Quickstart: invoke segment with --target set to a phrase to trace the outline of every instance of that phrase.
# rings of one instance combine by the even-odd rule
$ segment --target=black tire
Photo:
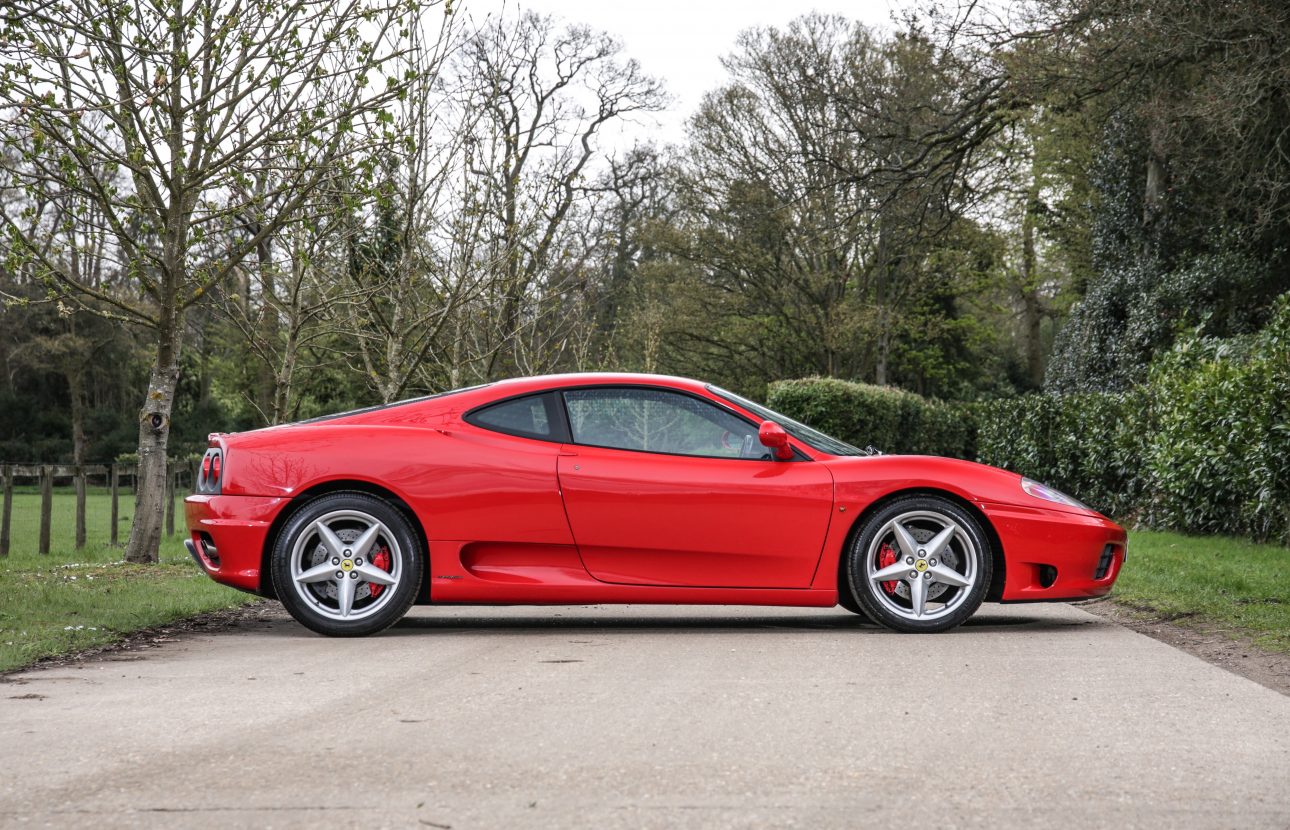
[[[867,520],[854,537],[846,555],[846,583],[856,604],[869,619],[894,630],[911,633],[934,633],[956,628],[973,615],[981,605],[991,581],[993,561],[991,546],[978,520],[971,512],[947,498],[931,495],[900,498],[883,507]],[[872,578],[884,568],[891,570],[909,569],[886,580]],[[921,614],[914,608],[921,595],[923,605]],[[943,537],[940,550],[928,549]],[[885,564],[893,553],[897,557],[895,563]],[[903,542],[897,524],[906,531]],[[905,549],[912,542],[913,550]]]
[[[345,491],[320,496],[297,508],[279,534],[271,554],[272,575],[278,597],[294,619],[311,630],[329,636],[364,636],[383,631],[403,617],[415,600],[422,581],[426,558],[418,536],[402,513],[387,501],[366,493]],[[355,551],[349,544],[361,544],[369,530],[373,538],[367,551]],[[331,534],[331,542],[323,536],[324,529]],[[348,609],[344,608],[345,595],[350,599]],[[335,567],[335,573],[317,573]],[[342,551],[331,549],[339,541]],[[310,581],[308,571],[316,572]]]

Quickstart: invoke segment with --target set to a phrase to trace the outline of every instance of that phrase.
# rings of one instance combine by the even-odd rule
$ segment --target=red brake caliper
[[[391,569],[391,557],[387,546],[382,546],[371,558],[372,564],[384,571],[389,572]],[[377,598],[385,588],[386,586],[374,583],[369,583],[370,595],[373,599]]]
[[[879,569],[884,568],[894,564],[897,560],[897,554],[890,545],[885,545],[881,548],[879,562]],[[885,581],[881,583],[883,589],[889,594],[894,594],[898,585],[898,581]]]

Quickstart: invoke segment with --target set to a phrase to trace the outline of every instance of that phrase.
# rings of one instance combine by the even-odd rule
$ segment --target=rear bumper
[[[288,499],[280,498],[212,495],[189,495],[185,500],[185,511],[189,536],[184,544],[196,562],[215,581],[250,592],[263,593],[266,583],[261,572],[262,556],[272,522]]]
[[[1096,514],[1084,514],[1009,505],[985,504],[984,509],[1000,538],[1005,554],[1007,569],[1001,601],[1009,602],[1076,600],[1098,597],[1109,593],[1124,563],[1127,550],[1127,533],[1119,525]]]

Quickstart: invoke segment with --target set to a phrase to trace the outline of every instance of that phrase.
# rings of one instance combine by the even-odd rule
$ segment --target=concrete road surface
[[[1290,827],[1290,698],[1070,606],[985,606],[973,623],[949,635],[899,636],[862,624],[842,610],[617,607],[420,609],[388,634],[367,640],[324,640],[285,620],[220,634],[186,635],[156,650],[26,673],[0,685],[0,825],[8,827],[522,827],[1019,827]]]

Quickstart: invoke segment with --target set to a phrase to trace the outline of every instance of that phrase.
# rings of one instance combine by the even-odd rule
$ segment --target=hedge
[[[1138,509],[1149,488],[1143,462],[1150,430],[1142,424],[1153,412],[1149,394],[1144,389],[1126,393],[1089,393],[1058,396],[1037,394],[974,405],[977,428],[978,461],[1006,468],[1051,485],[1110,515],[1126,516]]]
[[[1249,341],[1188,340],[1152,367],[1149,384],[1154,393],[1150,421],[1151,437],[1143,460],[1151,497],[1143,504],[1145,521],[1154,526],[1197,532],[1223,532],[1290,542],[1290,304],[1282,304],[1270,326]]]
[[[972,458],[1035,478],[1072,494],[1104,513],[1154,528],[1202,533],[1224,533],[1290,542],[1290,296],[1286,297],[1262,333],[1229,341],[1187,337],[1151,367],[1146,384],[1122,393],[1039,394],[963,406],[928,400],[908,392],[835,380],[813,379],[777,383],[771,387],[770,406],[858,446],[871,444],[888,453],[922,453]]]
[[[811,378],[777,382],[771,385],[768,400],[769,407],[859,447],[874,446],[886,453],[939,455],[963,458],[974,458],[974,426],[972,413],[964,407],[925,398],[903,390],[825,378]]]

